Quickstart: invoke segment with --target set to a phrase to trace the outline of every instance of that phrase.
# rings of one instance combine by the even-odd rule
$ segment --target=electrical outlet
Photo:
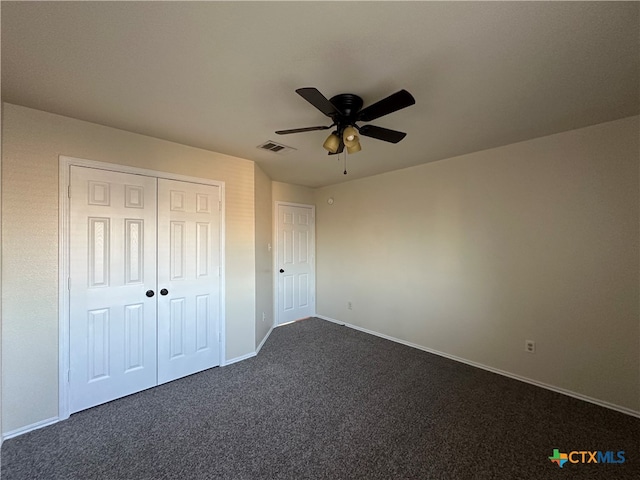
[[[262,321],[265,322],[266,320],[266,314],[264,311],[262,314]]]
[[[535,341],[531,340],[525,340],[525,351],[529,353],[535,353]]]
[[[352,303],[350,300],[347,304],[347,308],[350,310],[352,310]]]

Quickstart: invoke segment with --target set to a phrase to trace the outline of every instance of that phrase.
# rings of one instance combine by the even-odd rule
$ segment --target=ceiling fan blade
[[[415,104],[415,99],[409,92],[403,89],[365,108],[358,113],[358,121],[370,121]]]
[[[296,92],[324,114],[330,117],[334,115],[341,114],[332,103],[320,92],[314,87],[304,87],[296,90]]]
[[[316,126],[314,127],[309,127],[293,129],[276,131],[275,133],[281,135],[306,132],[320,130],[326,130],[331,128],[331,126]]]
[[[328,155],[337,155],[343,152],[345,147],[344,143],[342,139],[340,139],[340,143],[338,148],[336,152],[335,153],[329,152]]]
[[[378,127],[373,125],[366,125],[359,128],[359,132],[361,135],[370,137],[392,143],[397,143],[403,139],[406,135],[406,133],[394,130],[387,129],[382,127]]]

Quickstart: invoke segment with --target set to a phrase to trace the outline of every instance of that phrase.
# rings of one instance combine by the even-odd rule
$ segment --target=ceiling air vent
[[[257,148],[267,150],[281,155],[286,154],[292,151],[297,150],[293,148],[270,140],[258,146]]]

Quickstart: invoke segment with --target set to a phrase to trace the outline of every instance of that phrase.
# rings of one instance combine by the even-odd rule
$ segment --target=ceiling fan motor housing
[[[354,94],[345,93],[334,96],[330,100],[330,101],[340,113],[333,116],[334,123],[337,125],[340,132],[349,125],[355,126],[356,118],[357,114],[361,109],[363,105],[363,101],[362,98]]]

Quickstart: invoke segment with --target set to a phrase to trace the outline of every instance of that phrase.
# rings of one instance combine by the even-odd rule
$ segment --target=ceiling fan
[[[409,92],[403,89],[363,109],[363,99],[357,95],[348,93],[340,94],[328,99],[315,87],[298,88],[296,92],[325,115],[331,118],[332,122],[330,126],[318,126],[276,131],[275,133],[282,135],[335,128],[323,145],[330,155],[341,154],[346,146],[348,154],[356,153],[361,150],[358,134],[392,143],[397,143],[405,137],[406,133],[372,125],[357,126],[357,122],[368,122],[415,104],[415,99]]]

